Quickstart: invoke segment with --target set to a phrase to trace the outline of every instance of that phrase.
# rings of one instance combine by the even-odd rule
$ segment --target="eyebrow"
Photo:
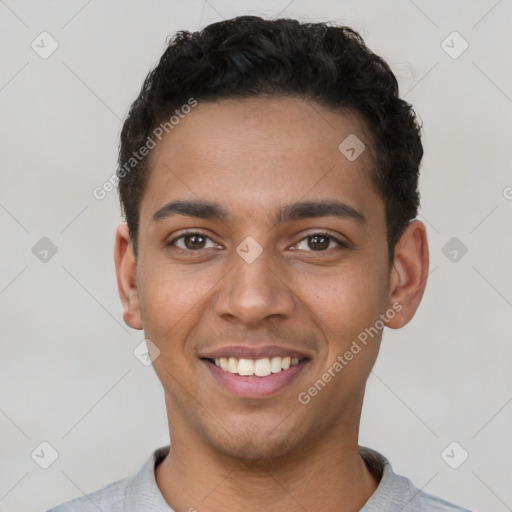
[[[322,200],[320,201],[303,201],[290,204],[284,206],[274,219],[275,224],[293,221],[307,218],[311,218],[331,216],[341,218],[351,219],[363,224],[367,222],[364,215],[352,207],[338,200]],[[159,221],[176,215],[180,215],[211,220],[218,220],[222,222],[228,222],[232,216],[226,209],[217,203],[204,200],[175,200],[168,203],[153,214],[153,221]]]

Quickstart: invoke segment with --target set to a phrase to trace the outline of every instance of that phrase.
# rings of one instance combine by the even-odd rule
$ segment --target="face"
[[[413,286],[406,264],[389,272],[384,203],[370,178],[371,158],[364,124],[352,113],[341,114],[301,99],[275,98],[201,103],[155,147],[151,155],[150,174],[140,209],[138,255],[135,261],[126,227],[118,230],[116,257],[119,287],[125,307],[125,321],[134,328],[142,328],[155,348],[153,366],[164,387],[172,440],[186,436],[204,449],[243,460],[280,458],[306,448],[334,433],[353,434],[357,429],[366,380],[378,353],[383,323],[404,325],[412,315],[410,306],[392,304],[408,293],[403,283]],[[355,134],[368,148],[357,158],[350,161],[337,147],[350,134]]]

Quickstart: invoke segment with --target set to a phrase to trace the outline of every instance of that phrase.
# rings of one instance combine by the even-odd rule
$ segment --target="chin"
[[[221,436],[208,436],[207,442],[211,448],[226,457],[236,460],[244,464],[255,465],[259,463],[264,464],[270,461],[275,461],[285,458],[289,455],[296,453],[296,448],[302,444],[291,432],[277,432],[275,425],[266,429],[260,425],[256,428],[246,428],[242,431],[238,429],[230,435],[224,431]]]

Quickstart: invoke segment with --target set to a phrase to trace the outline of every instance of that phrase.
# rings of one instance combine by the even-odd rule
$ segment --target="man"
[[[144,330],[153,365],[164,389],[172,445],[156,450],[137,474],[52,510],[56,511],[293,511],[457,511],[464,510],[416,489],[408,479],[395,474],[385,456],[358,445],[358,429],[366,382],[377,356],[384,326],[397,329],[410,322],[423,296],[428,272],[428,250],[425,226],[415,218],[419,204],[418,173],[423,152],[419,127],[411,106],[398,97],[397,81],[386,63],[366,47],[360,36],[349,28],[279,19],[272,21],[246,16],[213,24],[196,33],[180,32],[169,44],[157,67],[148,75],[122,129],[118,172],[120,197],[127,224],[117,229],[115,251],[118,286],[127,325]]]

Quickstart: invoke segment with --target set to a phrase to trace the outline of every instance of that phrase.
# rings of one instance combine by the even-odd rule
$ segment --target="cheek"
[[[385,283],[382,278],[377,276],[377,269],[363,265],[357,265],[346,269],[335,275],[331,275],[320,278],[316,276],[314,290],[307,293],[308,305],[326,329],[326,334],[331,340],[335,335],[340,343],[357,334],[374,323],[381,312],[386,295]],[[308,283],[309,288],[312,283]]]
[[[202,272],[192,266],[178,269],[165,261],[155,261],[143,268],[139,275],[139,300],[143,324],[147,337],[151,339],[164,351],[174,346],[189,333],[197,323],[204,309],[212,289],[219,280],[216,273],[206,270]]]
[[[311,387],[304,391],[310,396],[318,395],[317,408],[331,408],[334,414],[349,403],[357,404],[360,393],[377,357],[382,329],[372,329],[381,316],[385,285],[377,279],[375,270],[368,266],[359,268],[354,267],[350,271],[340,272],[337,276],[315,281],[318,285],[310,296],[308,304],[313,313],[312,318],[325,337],[325,352],[320,356],[321,361],[311,382]],[[328,384],[318,384],[319,380]]]

